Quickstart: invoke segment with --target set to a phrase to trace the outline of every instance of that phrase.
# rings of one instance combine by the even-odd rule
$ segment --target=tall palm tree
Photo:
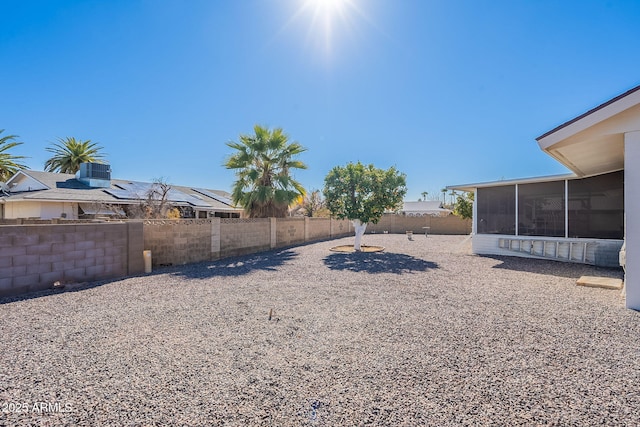
[[[5,182],[20,169],[24,169],[28,168],[20,161],[28,157],[24,156],[19,156],[8,153],[9,150],[24,143],[16,141],[17,135],[7,135],[5,136],[0,136],[0,181]],[[4,130],[5,129],[0,129],[0,135]]]
[[[447,188],[443,188],[440,190],[443,194],[443,203],[446,203],[446,196]]]
[[[427,201],[428,192],[424,191],[420,194],[423,196],[423,201]]]
[[[288,137],[280,127],[273,130],[257,125],[254,128],[254,135],[241,135],[238,142],[232,141],[226,145],[238,151],[227,158],[224,164],[228,169],[235,169],[237,178],[232,191],[233,202],[244,208],[250,218],[281,217],[286,217],[288,206],[306,192],[301,184],[290,175],[292,169],[306,169],[306,165],[293,157],[307,150],[303,146],[296,142],[289,143]]]
[[[81,163],[91,162],[102,163],[102,158],[105,156],[100,152],[103,148],[94,143],[89,140],[84,141],[76,140],[74,137],[58,138],[58,142],[45,149],[54,155],[45,162],[45,171],[75,174],[79,169]]]
[[[453,206],[455,202],[457,194],[458,193],[454,190],[450,190],[452,191],[448,194],[451,196],[451,206]]]

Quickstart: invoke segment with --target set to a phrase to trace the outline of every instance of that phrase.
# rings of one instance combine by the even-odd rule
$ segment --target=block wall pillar
[[[221,242],[221,219],[219,218],[215,217],[211,219],[211,259],[215,260],[220,258]]]
[[[277,242],[277,219],[275,218],[269,218],[270,220],[270,245],[271,249],[276,248]]]

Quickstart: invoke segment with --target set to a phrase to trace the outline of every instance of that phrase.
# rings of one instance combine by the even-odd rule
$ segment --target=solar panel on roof
[[[120,183],[117,185],[121,189],[106,189],[107,192],[117,198],[122,199],[134,199],[132,200],[146,199],[149,193],[153,188],[154,184],[150,183],[136,182],[130,182],[126,183]],[[193,196],[176,189],[170,188],[166,196],[168,201],[176,203],[187,203],[193,206],[200,207],[210,207],[210,205],[203,201]]]
[[[216,194],[211,191],[205,189],[193,188],[191,188],[195,191],[213,199],[230,206],[233,206],[233,202],[229,199],[223,196]]]

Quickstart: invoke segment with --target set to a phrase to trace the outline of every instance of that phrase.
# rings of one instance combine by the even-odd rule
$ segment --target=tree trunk
[[[361,244],[362,236],[364,235],[367,225],[367,223],[361,223],[360,219],[351,220],[355,230],[355,235],[354,250],[356,251],[360,251],[361,249]]]

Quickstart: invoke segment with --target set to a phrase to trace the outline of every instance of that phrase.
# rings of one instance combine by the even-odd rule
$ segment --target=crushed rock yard
[[[622,278],[620,270],[542,260],[470,255],[468,236],[413,236],[378,234],[363,237],[363,244],[385,246],[381,253],[335,253],[329,248],[354,242],[352,237],[211,262],[159,269],[148,275],[75,286],[0,301],[0,425],[57,425],[80,426],[111,425],[347,426],[352,425],[638,425],[640,421],[640,313],[626,309],[620,291],[580,287],[574,283],[582,275]]]

